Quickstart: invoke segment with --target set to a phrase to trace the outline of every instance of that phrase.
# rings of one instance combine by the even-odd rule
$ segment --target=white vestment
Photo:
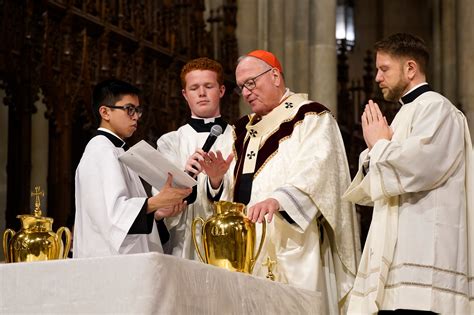
[[[76,171],[75,184],[76,209],[74,229],[73,254],[75,258],[105,256],[122,254],[143,253],[153,251],[163,252],[155,222],[151,234],[127,234],[145,203],[147,195],[138,175],[118,160],[118,156],[124,152],[124,148],[116,147],[105,135],[97,135],[89,141]]]
[[[207,177],[204,173],[200,173],[197,178],[197,196],[195,202],[187,206],[180,215],[164,219],[170,234],[170,240],[164,246],[165,252],[172,255],[188,259],[199,260],[193,241],[191,228],[193,220],[197,217],[201,217],[205,220],[213,214],[212,201],[208,198],[206,186],[207,184]],[[170,132],[160,137],[157,142],[157,150],[161,153],[168,159],[184,169],[188,159],[197,149],[202,147],[210,132],[197,132],[190,124],[186,124],[175,131]],[[227,158],[232,151],[232,129],[228,124],[223,132],[216,140],[210,151],[216,152],[217,150],[221,151],[224,158]],[[229,187],[232,176],[231,171],[225,178],[225,183],[224,187]],[[200,226],[199,224],[196,233],[198,244],[201,244],[201,237]],[[202,255],[204,255],[203,248],[200,246]]]
[[[349,314],[364,314],[375,313],[379,310],[410,309],[417,310],[428,310],[443,314],[468,314],[472,312],[469,307],[469,300],[473,298],[472,289],[472,241],[468,241],[474,231],[470,231],[468,227],[474,228],[472,213],[473,209],[467,210],[466,204],[473,202],[466,197],[474,197],[471,183],[473,172],[471,160],[472,154],[470,135],[464,115],[440,94],[429,91],[417,96],[413,101],[402,106],[391,126],[394,132],[391,141],[379,139],[370,152],[366,149],[360,156],[360,169],[344,197],[359,204],[374,206],[373,217],[353,290],[350,295]],[[363,163],[370,167],[365,178],[362,170]]]
[[[300,288],[322,292],[324,303],[321,312],[325,314],[337,314],[343,306],[345,297],[352,286],[360,253],[358,226],[354,208],[350,203],[341,201],[342,194],[351,182],[344,147],[338,126],[334,118],[324,106],[307,100],[307,94],[295,94],[287,91],[280,105],[260,119],[254,114],[247,118],[236,124],[236,185],[235,190],[239,190],[242,175],[249,174],[253,175],[249,207],[268,198],[275,198],[280,203],[280,211],[284,210],[295,223],[291,224],[279,214],[274,216],[272,222],[268,224],[265,241],[260,255],[254,267],[254,274],[265,277],[268,271],[266,266],[262,265],[268,257],[276,263],[273,273],[276,281],[285,282]],[[248,122],[240,132],[238,124],[242,124]],[[240,201],[238,195],[234,191],[235,201]],[[259,235],[256,240],[257,246],[261,240]],[[257,229],[261,232],[261,224],[257,224]]]

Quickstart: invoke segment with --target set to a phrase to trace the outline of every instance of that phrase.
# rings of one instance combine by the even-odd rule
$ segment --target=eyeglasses
[[[256,76],[245,81],[242,85],[243,86],[237,86],[235,90],[239,95],[241,95],[244,87],[249,91],[251,91],[256,88],[256,79],[260,77],[273,69],[274,68],[270,68],[265,71],[261,73]]]
[[[115,109],[119,109],[126,110],[128,115],[131,117],[132,117],[137,113],[139,119],[142,116],[143,112],[143,107],[139,106],[135,106],[132,104],[127,104],[123,106],[109,105],[104,105],[104,106]]]

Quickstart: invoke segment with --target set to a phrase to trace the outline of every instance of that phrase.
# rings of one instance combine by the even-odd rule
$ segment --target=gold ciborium
[[[34,215],[19,215],[17,216],[21,221],[22,228],[16,233],[11,229],[4,230],[3,239],[3,249],[6,263],[13,262],[24,262],[50,260],[66,258],[70,248],[71,242],[71,233],[67,227],[60,227],[56,234],[52,230],[53,219],[48,217],[41,216],[40,201],[40,196],[44,196],[44,192],[40,191],[40,187],[37,186],[31,196],[35,196],[35,204]],[[62,239],[63,233],[66,238],[66,244],[64,245]]]
[[[205,221],[201,217],[194,218],[192,226],[192,234],[195,247],[200,258],[203,262],[227,269],[233,271],[244,272],[250,274],[259,255],[265,239],[266,225],[264,220],[263,223],[261,240],[255,255],[254,255],[256,239],[256,235],[255,224],[246,217],[244,204],[225,201],[219,201],[214,203],[215,209],[214,214]],[[201,223],[201,240],[204,251],[204,256],[201,252],[196,236],[196,228],[198,223]]]

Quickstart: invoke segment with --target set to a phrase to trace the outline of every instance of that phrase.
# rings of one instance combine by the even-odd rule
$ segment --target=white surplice
[[[362,205],[374,205],[373,217],[354,287],[350,296],[349,314],[368,314],[383,310],[405,309],[426,310],[444,314],[468,314],[472,312],[469,307],[469,300],[473,298],[472,285],[473,242],[468,240],[468,235],[472,240],[473,227],[472,207],[465,207],[473,201],[467,197],[473,197],[472,182],[473,171],[471,162],[472,150],[468,127],[464,115],[440,94],[430,91],[422,94],[413,101],[402,106],[391,126],[394,133],[391,141],[379,140],[370,151],[366,150],[360,156],[360,169],[345,195],[347,199]],[[364,178],[362,164],[369,165],[369,171]]]
[[[127,234],[143,206],[147,197],[146,193],[138,175],[118,160],[118,156],[124,152],[123,148],[116,147],[108,138],[102,135],[97,135],[89,141],[76,171],[75,183],[76,209],[74,231],[73,252],[74,258],[107,256],[121,254],[144,253],[153,251],[162,252],[161,243],[155,223],[150,234]]]
[[[343,143],[337,123],[328,110],[321,105],[308,101],[306,94],[295,94],[287,91],[280,105],[257,121],[255,114],[250,116],[245,135],[246,151],[240,153],[236,164],[241,174],[254,173],[249,207],[268,198],[275,198],[280,203],[280,210],[284,211],[296,222],[292,225],[279,215],[275,215],[272,222],[268,224],[265,241],[260,255],[254,267],[254,274],[265,277],[268,270],[263,264],[268,257],[277,263],[273,271],[277,281],[284,282],[300,288],[321,292],[323,296],[323,313],[336,314],[342,309],[345,297],[351,288],[354,280],[360,251],[358,225],[354,208],[350,203],[341,200],[342,194],[351,182]],[[256,165],[257,157],[265,153],[265,162],[261,165]],[[272,140],[275,144],[269,152],[263,153]],[[282,131],[282,137],[271,140]],[[261,224],[257,224],[257,229],[261,234]],[[258,235],[257,244],[261,241]]]
[[[197,196],[195,202],[187,206],[180,215],[169,218],[165,218],[165,222],[170,234],[170,240],[164,245],[166,253],[179,257],[195,260],[199,260],[192,238],[192,222],[196,217],[200,217],[205,220],[213,214],[212,200],[208,199],[206,186],[207,184],[207,177],[204,173],[200,173],[197,178]],[[202,147],[210,132],[197,132],[190,124],[186,124],[175,131],[170,132],[160,137],[157,142],[157,150],[168,159],[184,169],[186,163],[189,158],[197,149]],[[228,124],[223,132],[216,140],[210,151],[216,152],[217,150],[221,151],[225,159],[232,151],[232,129]],[[232,175],[230,171],[225,177],[225,181],[224,188],[231,186]],[[201,244],[201,239],[200,224],[196,230],[196,237],[198,244]],[[204,256],[202,245],[201,252]],[[230,170],[234,169],[231,165]]]

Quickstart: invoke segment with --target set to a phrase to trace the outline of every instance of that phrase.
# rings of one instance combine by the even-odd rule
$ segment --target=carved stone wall
[[[201,56],[208,56],[221,62],[225,70],[227,93],[224,98],[222,110],[223,117],[232,120],[238,117],[238,96],[232,93],[234,87],[233,78],[234,63],[237,58],[237,43],[235,35],[237,9],[235,0],[225,0],[218,8],[214,8],[208,20],[204,20],[204,0],[86,0],[26,1],[0,0],[0,42],[0,79],[6,92],[4,103],[9,109],[6,226],[18,227],[16,215],[29,212],[31,163],[32,131],[31,115],[37,110],[34,105],[40,88],[44,95],[43,101],[47,107],[46,116],[49,122],[48,216],[55,218],[55,226],[64,225],[74,206],[74,173],[85,146],[96,128],[90,106],[92,87],[100,81],[112,77],[128,81],[142,88],[145,113],[131,144],[142,138],[153,144],[159,136],[182,125],[190,114],[182,96],[179,75],[181,68],[187,60]]]

